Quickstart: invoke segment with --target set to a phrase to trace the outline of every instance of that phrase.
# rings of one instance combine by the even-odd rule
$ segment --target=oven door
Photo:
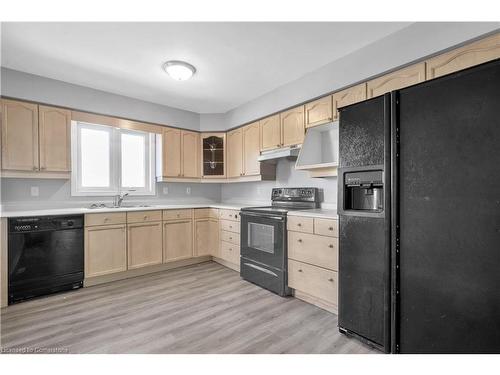
[[[282,270],[286,268],[286,217],[282,216],[262,213],[257,214],[249,212],[240,211],[241,221],[241,256],[272,267]]]

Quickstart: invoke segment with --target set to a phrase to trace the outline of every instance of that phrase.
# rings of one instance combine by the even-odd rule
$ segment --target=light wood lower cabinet
[[[203,256],[205,255],[218,256],[219,252],[218,250],[219,246],[219,224],[218,219],[210,218],[205,218],[201,219],[195,219],[195,256]]]
[[[290,287],[311,297],[311,303],[314,299],[318,299],[320,307],[331,305],[331,309],[335,311],[338,299],[338,279],[337,272],[330,270],[289,259],[288,262],[288,284]]]
[[[289,216],[287,225],[288,231],[288,286],[294,289],[294,295],[298,298],[335,313],[337,312],[338,289],[337,282],[338,260],[338,227],[336,219],[330,218]]]
[[[294,260],[312,264],[332,270],[338,270],[338,239],[333,237],[319,236],[317,235],[288,231],[288,258]]]
[[[161,264],[163,260],[162,237],[162,222],[145,222],[141,223],[127,224],[128,254],[128,269],[132,269],[159,264]]]
[[[221,243],[220,254],[220,258],[226,261],[236,265],[239,265],[240,259],[240,247],[231,243],[226,242],[222,241]]]
[[[216,257],[220,259],[224,262],[223,264],[235,270],[240,271],[240,218],[239,211],[235,210],[229,210],[221,209],[219,212],[220,221],[219,222],[220,234],[219,253]]]
[[[192,219],[182,220],[168,221],[163,223],[163,261],[167,262],[185,259],[193,257],[193,228]]]
[[[119,225],[110,225],[89,227],[85,228],[85,278],[100,276],[127,270],[127,236],[126,231],[127,229],[125,224]]]

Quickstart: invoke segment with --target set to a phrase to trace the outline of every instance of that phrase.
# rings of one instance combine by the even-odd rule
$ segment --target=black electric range
[[[263,207],[246,207],[241,210],[241,247],[240,270],[242,278],[274,292],[282,296],[290,295],[287,285],[287,212],[294,210],[302,210],[318,208],[320,204],[319,190],[315,188],[272,188],[272,205]]]

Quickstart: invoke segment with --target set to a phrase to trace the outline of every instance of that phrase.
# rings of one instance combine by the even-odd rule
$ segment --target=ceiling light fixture
[[[168,61],[164,63],[162,67],[167,74],[174,80],[182,81],[190,79],[194,75],[196,71],[195,67],[188,63],[182,61],[172,60],[173,61]]]

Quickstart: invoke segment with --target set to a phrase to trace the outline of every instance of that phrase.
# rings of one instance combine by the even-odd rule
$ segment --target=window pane
[[[146,175],[145,164],[146,151],[145,142],[145,136],[142,134],[136,134],[122,133],[121,138],[121,149],[122,163],[121,167],[122,187],[137,187],[144,188]]]
[[[81,183],[83,187],[110,187],[110,133],[106,131],[86,128],[81,128]]]

